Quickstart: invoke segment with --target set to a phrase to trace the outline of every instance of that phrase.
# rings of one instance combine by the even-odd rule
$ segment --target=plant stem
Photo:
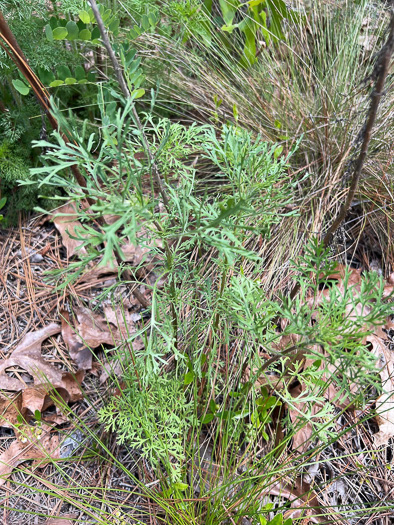
[[[225,267],[222,274],[221,280],[219,293],[219,297],[221,298],[223,294],[225,288],[227,276],[227,268]],[[215,317],[214,326],[214,332],[217,332],[219,326],[220,316],[219,312],[217,312]]]
[[[107,51],[114,69],[115,74],[121,90],[126,100],[131,99],[131,95],[128,88],[123,72],[112,47],[103,21],[99,10],[97,6],[96,0],[88,0],[92,9],[100,31],[101,38]],[[169,200],[160,176],[159,171],[144,130],[143,126],[136,110],[135,105],[132,105],[132,112],[139,131],[140,131],[142,140],[149,159],[150,166],[155,180],[162,198],[164,205],[168,211]]]

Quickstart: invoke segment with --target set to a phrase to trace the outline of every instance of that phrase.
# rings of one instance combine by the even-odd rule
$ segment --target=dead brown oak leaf
[[[61,310],[60,313],[62,326],[61,329],[63,339],[67,346],[71,358],[79,370],[92,370],[92,353],[77,334],[73,328],[70,319],[69,313],[65,310]]]
[[[84,306],[75,310],[75,312],[78,322],[76,326],[76,331],[84,344],[90,348],[94,349],[103,344],[111,346],[115,346],[123,342],[131,334],[135,331],[135,314],[131,313],[127,310],[122,311],[118,308],[114,310],[112,307],[104,307],[104,313],[95,313]]]
[[[35,332],[28,333],[9,357],[0,361],[0,390],[15,394],[22,391],[22,397],[19,406],[13,406],[12,418],[15,417],[15,409],[20,410],[22,417],[31,416],[37,410],[41,412],[53,404],[50,394],[56,392],[66,402],[74,402],[82,398],[79,385],[83,378],[83,371],[75,375],[58,369],[52,364],[46,361],[41,354],[41,346],[44,340],[60,332],[60,325],[52,323],[42,329]],[[33,383],[29,382],[23,373],[18,373],[21,369],[33,378]],[[5,423],[7,423],[7,410],[2,416]],[[16,377],[9,375],[13,370]]]
[[[379,427],[379,432],[373,436],[375,448],[386,445],[390,439],[394,437],[394,354],[386,345],[383,339],[377,335],[373,334],[365,338],[364,342],[371,347],[371,351],[376,357],[376,363],[381,379],[383,391],[382,395],[376,400],[376,415],[375,419]],[[293,449],[303,454],[308,449],[313,432],[313,428],[311,423],[302,424],[303,416],[306,408],[306,404],[302,402],[297,402],[297,397],[301,398],[304,391],[304,386],[299,384],[289,390],[294,399],[291,407],[288,407],[291,420],[295,427],[299,426],[293,437]],[[328,402],[332,403],[339,408],[344,409],[350,405],[350,401],[346,395],[339,397],[339,388],[336,387],[334,380],[328,381],[327,374],[323,374],[322,380],[327,382],[328,385],[324,396]],[[311,409],[311,416],[317,416],[321,407],[314,405]],[[358,390],[358,386],[354,384],[349,384],[349,389],[353,394],[357,394]],[[336,371],[334,366],[329,366],[331,369],[332,378],[335,378]],[[314,360],[306,360],[304,367],[310,366]],[[321,368],[325,365],[322,363]]]
[[[80,369],[87,370],[92,368],[92,353],[90,349],[95,349],[101,345],[116,346],[123,343],[136,331],[135,324],[141,317],[140,314],[130,311],[126,308],[112,308],[112,306],[105,306],[102,313],[96,313],[85,307],[79,307],[74,310],[75,317],[73,322],[71,322],[68,312],[62,310],[62,334],[70,352],[70,356]]]
[[[382,384],[383,392],[376,401],[376,421],[379,427],[379,432],[373,436],[374,440],[374,447],[377,448],[388,443],[389,439],[394,437],[394,352],[387,348],[383,340],[375,335],[371,335],[366,338],[366,342],[372,346],[371,351],[377,358],[376,366],[378,367]]]
[[[115,308],[108,305],[103,308],[103,313],[96,313],[85,307],[75,308],[73,321],[67,311],[62,310],[62,336],[69,350],[70,356],[80,370],[91,370],[94,365],[92,359],[94,354],[92,351],[101,345],[116,346],[123,344],[130,344],[134,351],[142,350],[144,344],[139,336],[128,343],[129,337],[136,332],[135,323],[141,319],[141,315],[129,310],[124,304],[122,308]],[[101,375],[100,382],[105,382],[111,373],[122,374],[120,362],[107,365]]]
[[[22,392],[8,394],[0,392],[0,426],[8,428],[13,428],[17,424],[20,417],[22,413]]]
[[[394,318],[392,319],[388,319],[385,325],[385,329],[389,331],[392,330],[394,331]]]
[[[284,513],[284,519],[290,518],[294,520],[301,519],[300,523],[314,523],[319,524],[321,523],[326,525],[340,523],[336,520],[340,517],[331,512],[324,516],[323,514],[326,509],[321,508],[318,503],[318,498],[316,493],[312,491],[310,485],[300,478],[296,478],[294,485],[281,480],[269,487],[269,490],[263,492],[262,496],[268,494],[288,499],[290,503],[290,509]]]
[[[347,289],[352,288],[356,299],[361,290],[361,285],[362,273],[361,269],[350,269],[343,265],[338,265],[335,271],[326,278],[336,281],[334,285],[341,294],[345,294],[345,280],[346,270],[348,273],[348,279],[346,285]],[[319,307],[323,301],[330,301],[330,288],[325,288],[319,292],[316,296],[311,297],[307,302],[308,306],[313,310],[315,320],[319,320]],[[346,305],[346,312],[348,319],[353,319],[368,315],[372,309],[367,304],[356,303]],[[392,273],[384,284],[382,297],[385,298],[389,297],[394,291],[394,273]]]
[[[50,432],[50,427],[42,423],[40,428],[34,427],[27,425],[17,435],[17,439],[5,450],[0,455],[0,486],[2,486],[15,468],[26,461],[34,460],[34,467],[44,466],[48,461],[60,458],[59,445],[59,439],[57,435]]]
[[[294,434],[292,442],[292,449],[302,453],[306,452],[309,446],[313,433],[313,426],[310,421],[305,424],[303,421],[303,415],[308,404],[302,401],[302,397],[305,392],[305,387],[302,383],[289,388],[289,392],[294,400],[288,408],[290,418],[295,428],[299,427]],[[335,366],[325,363],[323,359],[319,368],[322,372],[321,381],[326,382],[326,388],[324,392],[324,399],[341,409],[345,409],[351,405],[350,398],[336,385],[335,380],[337,370]],[[318,416],[320,411],[323,407],[315,402],[310,408],[310,416],[314,418]],[[306,359],[303,366],[304,370],[314,365],[317,360],[311,359]],[[354,384],[349,384],[349,390],[355,395],[358,391],[358,386]],[[315,354],[317,348],[315,346]],[[328,370],[323,372],[325,368]],[[300,401],[296,400],[300,397]]]
[[[117,275],[119,271],[119,264],[114,255],[111,261],[105,265],[102,264],[103,257],[96,262],[92,262],[87,266],[85,271],[78,280],[79,283],[96,283],[99,278],[106,277],[110,278]],[[147,262],[144,266],[145,270],[151,270],[153,257],[149,255],[150,249],[129,243],[126,243],[120,246],[121,252],[120,259],[126,264],[134,268],[138,267],[142,261]]]
[[[387,319],[384,325],[375,327],[374,333],[365,338],[364,343],[371,347],[371,351],[377,359],[376,364],[378,368],[381,379],[383,391],[382,395],[376,400],[376,421],[379,427],[379,432],[374,435],[374,448],[387,444],[390,438],[394,437],[394,355],[392,351],[388,349],[384,341],[388,336],[382,329],[389,330],[393,327],[393,320]],[[348,285],[353,285],[356,292],[360,291],[361,274],[361,270],[350,270],[350,273]],[[337,285],[342,292],[344,291],[343,279],[345,275],[346,266],[340,265],[336,273],[331,275],[330,278],[338,278]],[[394,292],[394,271],[389,277],[384,285],[383,292],[383,297],[387,298]],[[367,314],[370,310],[368,306],[355,305],[358,315]],[[347,312],[350,318],[356,313],[350,307]],[[350,389],[354,394],[358,387],[354,385],[349,385]],[[328,297],[329,290],[323,290],[322,294]],[[347,405],[346,399],[341,408]]]
[[[67,252],[67,257],[70,258],[74,255],[86,255],[87,253],[85,248],[81,246],[84,241],[73,238],[76,237],[76,228],[81,227],[81,224],[78,219],[77,209],[75,203],[70,202],[58,208],[55,216],[53,220],[55,226],[59,232],[62,238],[62,242]]]
[[[82,245],[84,241],[77,239],[77,230],[82,227],[81,223],[78,219],[77,206],[74,202],[70,202],[57,209],[57,213],[54,217],[53,222],[61,236],[63,245],[66,248],[68,260],[75,255],[80,257],[87,255],[87,251]],[[118,265],[115,259],[110,264],[104,265],[101,264],[102,258],[98,262],[94,262],[88,265],[83,275],[78,282],[94,282],[104,275],[117,273],[118,269]]]

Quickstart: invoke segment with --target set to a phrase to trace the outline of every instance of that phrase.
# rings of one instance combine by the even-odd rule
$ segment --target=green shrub
[[[162,497],[160,504],[170,514],[182,508],[188,520],[215,525],[228,517],[221,501],[232,507],[235,521],[243,517],[264,520],[268,512],[255,498],[284,476],[280,466],[282,452],[300,428],[311,427],[310,447],[287,472],[293,480],[319,448],[335,441],[333,400],[327,400],[327,389],[332,386],[340,399],[363,406],[371,389],[380,389],[375,360],[362,341],[388,314],[391,307],[383,302],[383,282],[375,275],[365,275],[358,290],[345,276],[340,290],[329,280],[335,266],[317,241],[305,246],[303,256],[290,266],[300,282],[300,294],[294,302],[285,297],[271,297],[260,284],[266,263],[256,248],[256,239],[268,239],[277,223],[287,218],[296,192],[287,171],[291,159],[275,144],[270,144],[237,125],[224,125],[220,134],[211,126],[184,126],[146,116],[140,128],[132,111],[134,100],[110,112],[102,105],[103,141],[95,144],[95,135],[84,137],[64,119],[60,122],[75,139],[76,145],[66,144],[58,132],[53,133],[53,142],[39,141],[36,146],[47,148],[45,166],[31,170],[38,183],[65,189],[72,199],[83,200],[83,192],[64,172],[65,167],[75,163],[85,175],[90,195],[95,201],[89,210],[79,209],[82,225],[75,233],[87,249],[88,256],[53,276],[63,288],[95,257],[102,256],[104,265],[117,256],[122,268],[122,245],[128,241],[147,250],[159,283],[151,286],[150,320],[126,338],[128,349],[137,337],[144,339],[144,348],[126,353],[124,343],[117,348],[116,356],[124,365],[122,381],[114,379],[119,391],[99,413],[104,426],[117,434],[118,440],[140,451],[161,479]],[[211,187],[197,185],[198,175],[192,159],[199,156],[211,166],[211,178],[218,180]],[[149,156],[155,158],[167,199],[155,187]],[[280,407],[294,407],[298,401],[306,407],[295,422]],[[290,386],[295,383],[303,384],[303,392],[295,402]],[[212,451],[208,460],[201,451],[201,442],[207,440]],[[206,504],[194,504],[193,495],[197,485]],[[278,445],[275,441],[280,424],[288,430]],[[117,221],[109,226],[100,220],[107,215],[117,215]],[[174,506],[171,512],[166,504],[168,497]],[[99,230],[93,227],[97,220],[103,223]],[[259,380],[266,384],[266,388],[256,388]],[[214,474],[215,465],[220,465],[220,474]],[[330,290],[328,295],[321,294],[321,288]],[[296,343],[283,344],[286,338]]]
[[[19,148],[4,141],[0,146],[0,195],[6,199],[5,214],[5,218],[0,225],[5,226],[15,223],[19,212],[32,210],[35,205],[38,205],[37,188],[33,186],[27,185],[19,188],[18,183],[19,179],[25,182],[30,182],[29,162],[21,148]]]
[[[261,249],[294,221],[296,232],[301,219],[295,208],[302,197],[318,199],[328,176],[321,167],[310,175],[302,168],[301,155],[311,155],[315,161],[329,146],[338,147],[335,133],[341,126],[334,120],[333,136],[322,138],[319,125],[306,131],[304,141],[293,140],[296,134],[291,110],[299,117],[311,99],[319,112],[328,101],[332,117],[342,106],[337,91],[306,92],[310,71],[322,82],[332,73],[333,63],[320,62],[319,45],[331,44],[322,38],[311,57],[301,55],[308,67],[298,70],[297,62],[282,63],[281,90],[294,90],[291,108],[276,98],[272,86],[258,85],[270,110],[260,123],[244,93],[237,99],[239,86],[227,79],[245,80],[245,64],[227,61],[234,66],[216,99],[212,95],[215,125],[183,125],[153,116],[156,92],[152,93],[151,109],[138,121],[134,99],[126,100],[111,86],[99,90],[100,137],[54,110],[62,130],[74,139],[69,144],[57,130],[50,141],[41,139],[34,144],[45,149],[44,164],[30,171],[41,192],[46,188],[65,191],[77,204],[87,197],[65,169],[75,164],[85,177],[92,204],[89,209],[77,205],[81,226],[75,229],[75,237],[83,242],[87,255],[52,275],[60,290],[82,274],[91,261],[101,256],[103,265],[117,259],[120,275],[137,281],[137,270],[123,262],[122,248],[127,242],[145,249],[157,279],[149,286],[150,306],[136,333],[128,334],[114,352],[123,369],[122,379],[113,378],[117,390],[98,414],[104,429],[116,433],[118,442],[136,450],[152,470],[160,488],[153,493],[131,473],[130,478],[161,508],[164,523],[202,523],[212,525],[246,518],[256,524],[283,523],[287,504],[267,505],[259,498],[273,487],[293,482],[323,449],[338,440],[335,424],[339,400],[347,406],[365,406],[368,397],[381,391],[376,361],[364,341],[392,310],[384,300],[383,280],[375,274],[367,274],[354,286],[347,272],[338,287],[334,281],[335,262],[308,229],[313,240],[302,245],[301,254],[293,261],[286,252],[286,271],[301,288],[295,300],[268,289],[277,276],[266,277],[268,253]],[[144,73],[129,46],[117,46],[133,95],[142,95]],[[294,450],[289,462],[283,462],[284,452],[298,432],[310,429],[305,451]],[[348,55],[334,57],[341,62],[341,87],[354,86],[355,79],[346,65]],[[270,65],[271,80],[277,63],[264,51],[261,64]],[[256,63],[249,75],[260,82],[263,68]],[[220,96],[225,96],[224,122],[220,124]],[[199,162],[203,162],[210,178],[200,179]],[[353,66],[360,59],[355,46],[350,50]],[[192,56],[202,75],[203,62],[197,54]],[[296,177],[291,174],[292,162],[302,174]],[[110,454],[98,437],[93,436],[100,448]],[[118,217],[112,225],[105,222],[106,216]],[[137,336],[145,343],[133,350]],[[356,31],[340,42],[349,44]],[[303,388],[295,398],[294,384]],[[110,296],[115,285],[101,296]],[[298,411],[298,418],[292,418],[290,411]],[[121,461],[110,457],[121,468]],[[346,129],[347,146],[351,139]]]
[[[88,117],[94,121],[94,110],[97,100],[97,88],[94,75],[83,67],[85,60],[76,44],[67,47],[64,42],[55,39],[49,40],[45,28],[49,21],[67,21],[59,11],[56,18],[49,8],[47,2],[23,2],[13,0],[9,2],[0,2],[0,6],[10,28],[14,34],[33,70],[55,98],[61,101],[61,107],[74,106],[78,107],[77,114],[82,119]],[[31,141],[50,132],[50,125],[26,81],[20,74],[6,53],[1,53],[0,58],[0,96],[1,100],[0,127],[0,144],[2,144],[1,178],[0,187],[2,195],[6,197],[7,203],[5,210],[6,219],[2,225],[14,224],[18,211],[32,211],[35,205],[46,205],[39,197],[36,186],[18,188],[18,180],[22,180],[26,183],[30,180],[29,169],[37,165],[40,161],[31,146]],[[78,76],[77,86],[72,85],[72,75]],[[53,86],[53,80],[57,81],[57,87]],[[10,158],[5,158],[5,151]]]
[[[346,186],[349,166],[357,149],[355,141],[363,124],[370,95],[368,79],[373,68],[376,55],[384,39],[384,30],[387,25],[387,12],[366,1],[354,2],[346,0],[335,4],[322,2],[303,9],[303,17],[296,23],[286,25],[285,37],[275,45],[262,46],[254,65],[246,69],[239,64],[238,57],[216,37],[208,45],[198,34],[191,36],[187,45],[157,36],[154,41],[156,57],[158,48],[163,61],[171,66],[171,73],[162,79],[161,86],[165,108],[172,102],[185,115],[198,115],[201,122],[222,123],[234,119],[234,107],[239,125],[261,135],[265,141],[278,141],[285,149],[292,145],[294,140],[302,139],[292,162],[292,170],[308,169],[310,177],[298,185],[295,202],[303,211],[296,220],[282,222],[270,273],[276,274],[278,284],[284,276],[274,268],[278,261],[297,256],[300,247],[321,229],[325,229],[338,209],[337,190]],[[380,183],[381,166],[386,166],[387,172],[392,173],[390,117],[393,100],[392,78],[388,83],[374,132],[357,200],[362,208],[368,211],[365,224],[372,236],[378,230],[382,256],[388,264],[391,254],[390,230],[384,224],[383,215],[390,213],[390,223],[393,218],[385,203],[390,201],[390,190]],[[139,44],[149,52],[149,40]],[[383,212],[377,217],[377,201]]]

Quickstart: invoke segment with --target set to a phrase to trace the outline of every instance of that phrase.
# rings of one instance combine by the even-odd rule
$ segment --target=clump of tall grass
[[[149,55],[150,45],[154,45],[156,55],[167,64],[170,73],[161,80],[163,108],[174,102],[185,114],[204,121],[217,122],[237,119],[238,124],[260,135],[269,142],[281,142],[286,150],[300,139],[299,147],[292,163],[292,177],[295,182],[306,169],[311,174],[306,180],[299,183],[295,194],[295,205],[301,213],[298,219],[285,220],[277,230],[274,251],[280,250],[279,259],[283,262],[296,253],[308,238],[325,230],[336,213],[346,190],[352,160],[357,154],[358,138],[364,122],[372,86],[371,75],[377,55],[384,41],[388,17],[383,8],[365,1],[357,2],[344,1],[339,3],[314,3],[307,9],[297,2],[297,6],[303,14],[298,21],[289,22],[286,27],[285,40],[276,45],[261,43],[256,63],[247,69],[241,64],[236,50],[240,35],[233,34],[233,47],[223,46],[223,39],[213,32],[211,44],[189,31],[187,45],[156,35],[148,35],[139,43]],[[392,79],[388,80],[386,94],[381,105],[357,199],[367,216],[360,229],[378,230],[379,251],[385,253],[390,237],[390,228],[386,225],[394,220],[388,202],[392,202],[392,191],[387,174],[392,174],[392,133],[390,123],[394,98]],[[279,267],[275,261],[268,272],[272,276]],[[376,186],[385,195],[376,202]],[[346,250],[346,242],[339,247],[338,251]],[[265,254],[270,251],[270,246],[264,245]],[[376,208],[380,209],[378,222],[376,218]]]

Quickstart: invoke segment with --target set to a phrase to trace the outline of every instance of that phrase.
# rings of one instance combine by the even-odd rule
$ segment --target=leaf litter
[[[61,326],[55,322],[38,331],[28,333],[9,357],[0,362],[0,388],[6,395],[0,399],[0,409],[4,419],[0,426],[18,426],[18,414],[33,415],[37,410],[43,412],[50,404],[50,391],[47,379],[53,381],[52,388],[57,390],[68,403],[80,399],[80,384],[86,372],[95,366],[95,353],[91,351],[102,346],[116,347],[135,332],[135,325],[140,319],[140,314],[132,308],[120,309],[108,303],[100,313],[83,306],[60,309]],[[392,397],[394,393],[392,352],[386,344],[387,332],[394,329],[394,322],[388,319],[385,325],[376,327],[375,333],[367,338],[365,342],[376,357],[384,390],[382,395],[376,400],[376,422],[380,430],[373,435],[374,447],[387,446],[388,440],[394,436],[393,404]],[[43,455],[35,436],[30,436],[26,442],[17,434],[17,438],[0,457],[5,479],[20,464],[27,460],[43,461],[49,454]],[[41,345],[44,339],[61,333],[77,372],[78,376],[60,370],[44,359],[41,354]],[[289,500],[291,505],[286,517],[306,517],[303,509],[311,505],[311,500],[305,501],[298,495],[298,490],[288,486],[277,486],[271,493]],[[295,426],[305,407],[302,401],[303,385],[299,385],[291,390],[294,401],[292,407],[288,407],[290,418]],[[306,451],[310,445],[313,434],[312,427],[308,424],[293,437],[292,448],[298,452]],[[78,257],[78,247],[72,244],[67,232],[78,226],[77,221],[71,220],[71,229],[62,223],[62,238],[67,250],[68,257]],[[117,360],[105,365],[100,377],[100,383],[104,383],[111,373],[121,376],[123,372],[122,363]],[[45,444],[52,458],[56,458],[59,441],[55,433],[48,431],[40,441]],[[140,264],[146,254],[131,245],[125,249],[126,258],[134,265]],[[326,396],[326,401],[342,409],[347,400],[338,400],[336,385],[329,385]],[[94,274],[95,268],[102,268],[96,263],[82,277],[96,285],[96,278],[107,274],[107,268]],[[331,277],[337,281],[335,285],[342,291],[346,266],[339,266]],[[359,291],[361,271],[351,269],[349,281],[354,287],[355,292]],[[270,379],[266,376],[257,378],[257,383],[279,388],[284,387],[275,383],[275,378]],[[394,289],[394,273],[385,284],[384,291],[386,298]],[[294,335],[279,344],[283,349],[296,342],[298,336]],[[320,522],[319,516],[309,515],[309,522]],[[142,348],[142,342],[138,339],[132,343],[138,348]],[[328,292],[324,289],[321,296],[327,298]],[[24,353],[28,355],[28,359],[23,359]],[[320,407],[316,406],[316,417]],[[312,491],[308,496],[315,498]],[[318,300],[314,305],[318,310]],[[304,366],[311,365],[306,361]]]
[[[381,396],[376,400],[376,414],[375,419],[380,431],[374,435],[373,444],[375,448],[388,445],[390,439],[394,437],[394,352],[388,348],[387,333],[393,325],[393,321],[389,317],[385,324],[374,326],[374,333],[364,338],[362,343],[368,346],[371,352],[376,358],[376,364],[380,376],[383,392]],[[305,418],[306,403],[302,401],[305,388],[301,383],[290,387],[289,392],[294,400],[288,408],[290,418],[295,428],[300,427],[294,434],[292,442],[292,448],[300,453],[306,452],[311,445],[311,441],[313,434],[313,426],[310,421],[302,425],[297,425]],[[343,265],[338,265],[335,272],[328,276],[330,280],[335,280],[335,286],[341,294],[345,294],[345,287],[352,289],[356,300],[361,290],[361,269],[349,269]],[[325,392],[325,400],[336,408],[342,410],[349,406],[349,400],[341,395],[334,382],[329,381],[327,375],[323,374],[322,379],[328,383]],[[319,306],[323,299],[330,300],[330,289],[323,289],[317,297],[308,302],[308,306],[315,312],[314,319],[318,321],[319,315]],[[356,302],[347,308],[347,316],[351,318],[368,314],[370,309],[367,305]],[[296,334],[291,334],[282,337],[276,346],[276,350],[284,350],[294,345],[300,340],[300,336]],[[276,385],[274,375],[271,381],[265,375],[257,379],[257,386],[270,385],[273,391],[286,386],[281,382]],[[384,284],[383,297],[386,298],[393,294],[394,288],[394,273],[392,273]],[[308,418],[312,419],[318,416],[322,407],[316,403],[311,409]],[[356,394],[360,387],[355,384],[349,384],[350,393]],[[305,359],[304,364],[304,369],[313,365],[314,359]],[[330,371],[335,372],[335,367],[329,365]],[[250,371],[246,370],[246,380],[250,375]],[[323,349],[316,348],[318,355]],[[320,370],[325,369],[321,363]],[[347,274],[347,284],[344,283]]]
[[[43,467],[46,463],[59,458],[59,438],[57,434],[52,432],[51,427],[41,423],[39,426],[24,425],[18,429],[17,437],[5,451],[0,454],[0,486],[2,486],[15,468],[26,461],[34,460],[33,467]]]
[[[42,412],[52,404],[51,395],[54,391],[63,398],[66,403],[74,402],[82,398],[80,386],[83,376],[81,372],[74,374],[60,370],[43,358],[41,351],[41,346],[44,340],[60,333],[60,325],[52,323],[38,331],[28,333],[14,350],[11,355],[4,359],[0,360],[0,391],[15,393],[23,392],[20,408],[23,418],[32,415],[37,411]]]
[[[67,203],[57,209],[56,213],[53,219],[53,222],[56,228],[59,232],[61,236],[63,244],[67,252],[67,256],[69,259],[75,255],[81,254],[85,255],[87,254],[86,249],[82,246],[83,241],[76,238],[78,228],[81,228],[81,222],[77,219],[78,215],[75,203]]]
[[[71,404],[82,400],[81,383],[87,371],[94,373],[94,369],[97,364],[94,360],[94,350],[102,346],[113,347],[124,343],[125,339],[135,332],[135,325],[142,317],[136,310],[135,305],[126,299],[123,303],[131,308],[115,308],[111,305],[105,305],[102,312],[95,312],[89,308],[80,305],[73,308],[71,317],[68,308],[59,308],[60,325],[54,321],[38,330],[26,333],[14,350],[0,361],[0,427],[16,429],[16,439],[0,455],[0,485],[2,485],[18,465],[27,461],[34,460],[34,465],[43,463],[44,459],[51,460],[59,458],[59,436],[53,428],[68,421],[56,406],[56,414],[47,410],[54,405],[54,398],[60,396],[65,403]],[[67,255],[67,259],[84,254],[86,250],[81,246],[82,242],[73,238],[77,232],[80,223],[77,218],[75,205],[69,203],[58,209],[59,217],[55,217],[54,223],[61,236]],[[58,367],[42,355],[42,345],[48,338],[61,335],[76,371],[71,372]],[[114,259],[114,264],[106,267],[94,262],[78,281],[90,283],[92,291],[101,284],[97,280],[104,275],[117,275],[118,264]],[[139,265],[147,250],[130,245],[124,245],[125,261]],[[123,367],[119,361],[104,365],[101,375],[101,384],[114,372],[122,373]],[[142,340],[138,338],[132,343],[135,348],[143,348]],[[40,424],[34,421],[39,416]],[[45,246],[45,255],[49,250]]]

